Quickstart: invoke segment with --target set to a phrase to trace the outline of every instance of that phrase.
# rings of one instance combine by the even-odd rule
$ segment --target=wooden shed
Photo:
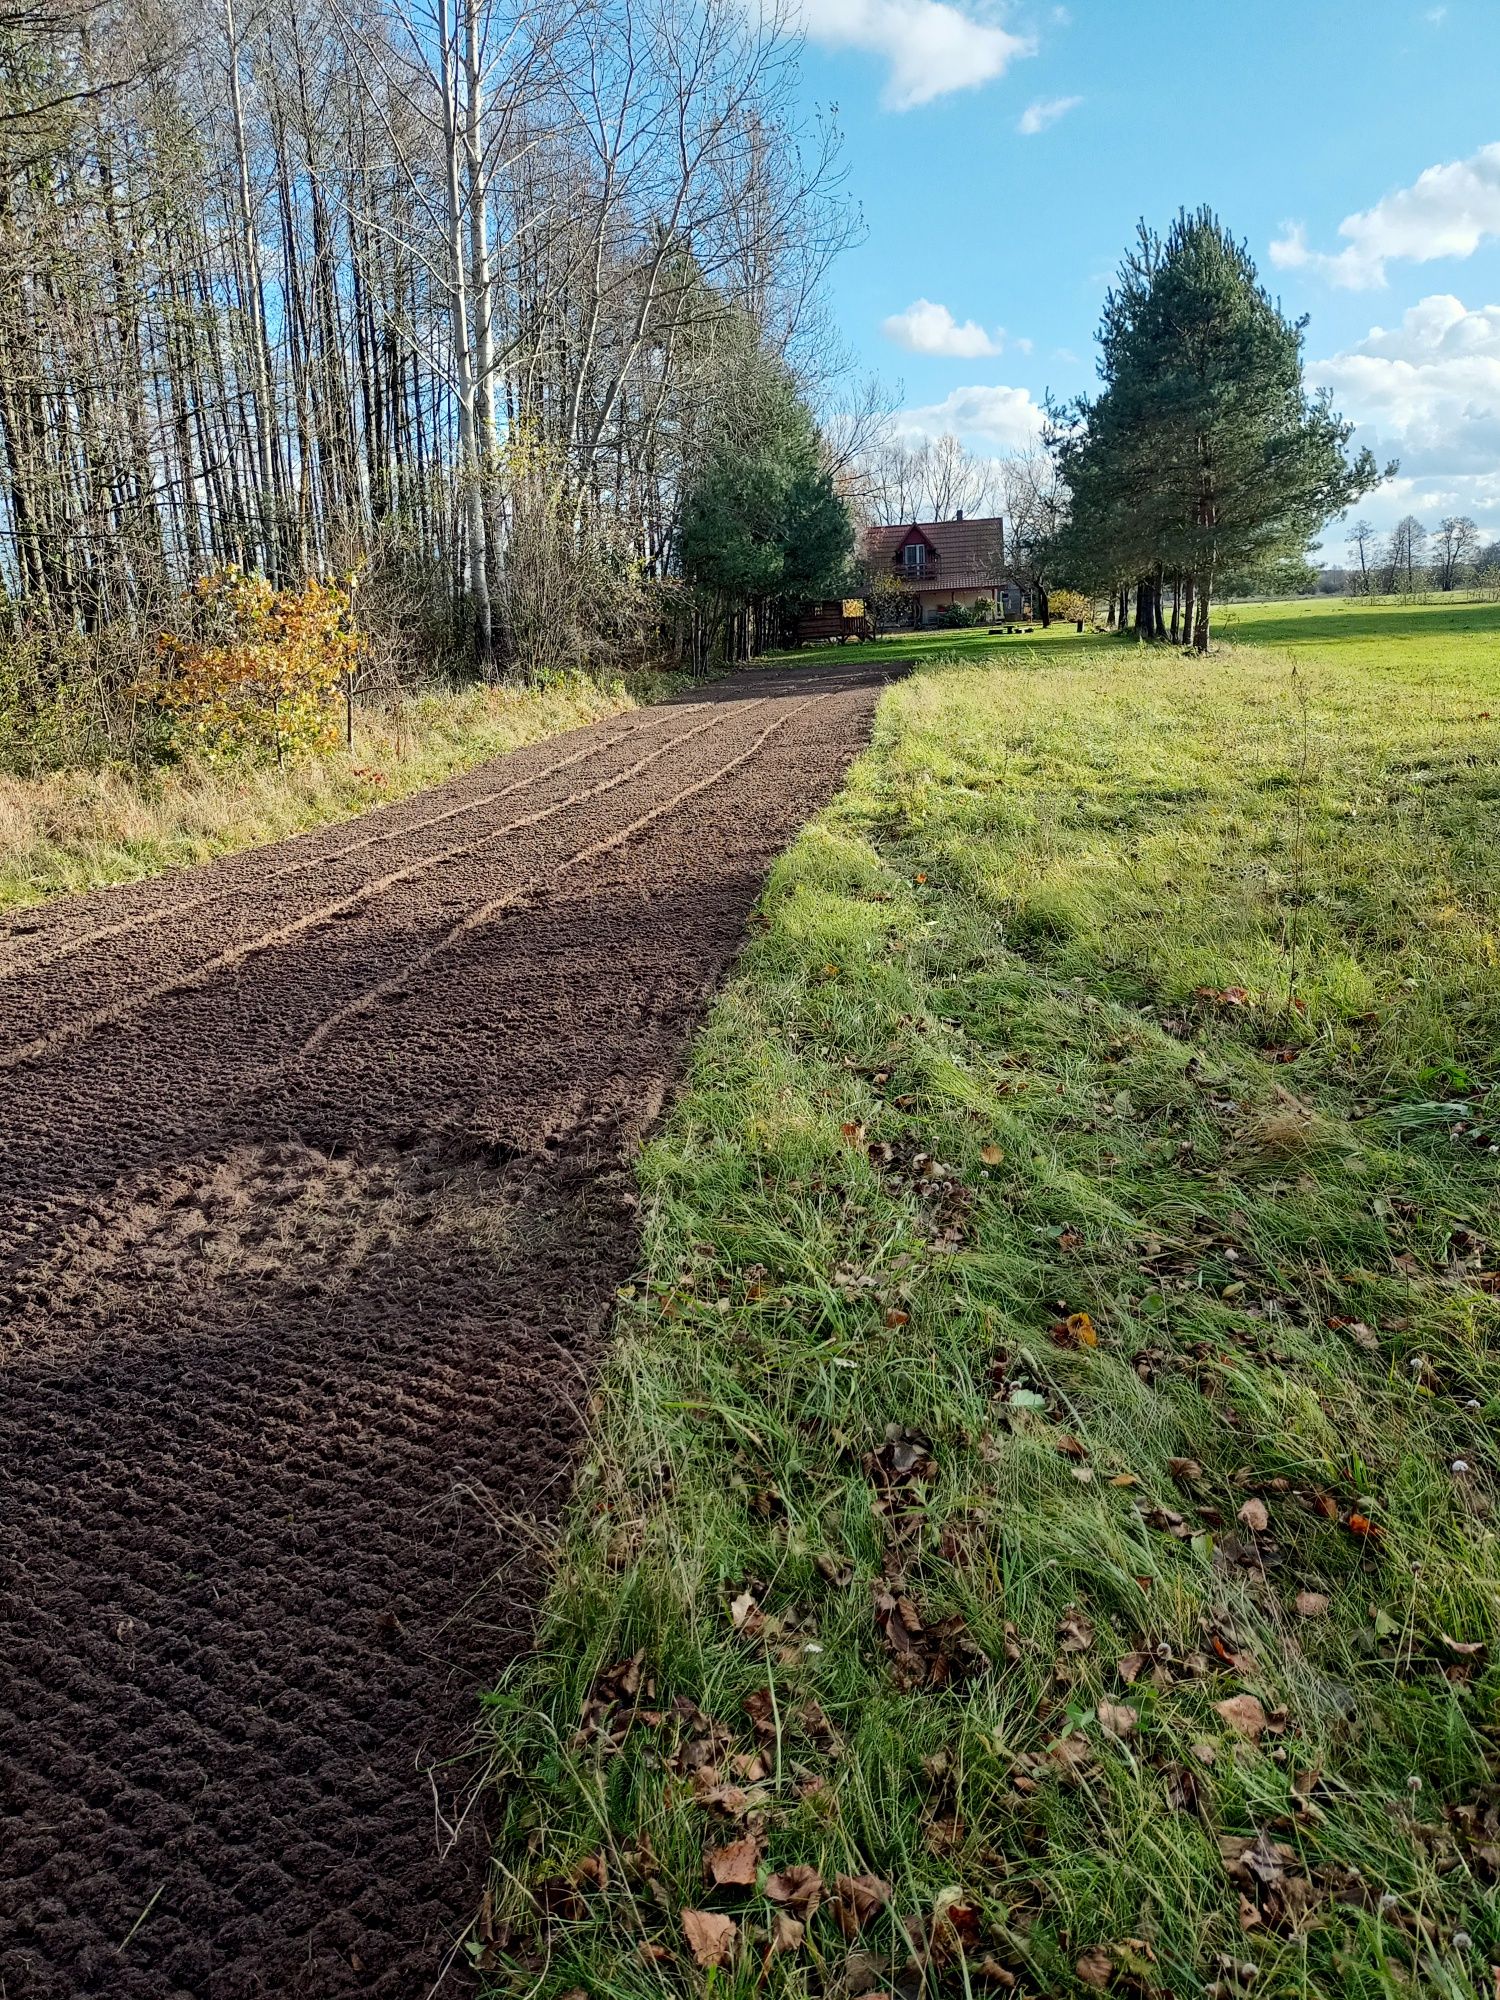
[[[862,598],[825,599],[808,606],[797,620],[793,642],[799,645],[833,642],[841,643],[873,637],[873,621]]]

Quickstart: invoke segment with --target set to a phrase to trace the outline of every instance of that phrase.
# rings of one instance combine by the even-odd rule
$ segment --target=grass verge
[[[697,1047],[687,1090],[642,1164],[645,1239],[535,1654],[489,1698],[501,1826],[494,1883],[471,1948],[489,1994],[1022,1994],[1474,1996],[1500,1958],[1496,1534],[1499,1130],[1485,1104],[1500,1034],[1494,648],[1379,663],[1252,652],[1140,666],[1105,644],[927,668],[885,697],[870,755],[773,873],[755,935]]]
[[[679,683],[669,675],[642,674],[606,683],[578,676],[535,689],[484,687],[427,692],[387,708],[356,710],[354,750],[289,762],[283,767],[214,766],[190,761],[146,770],[126,765],[52,772],[34,777],[0,774],[0,911],[59,895],[124,882],[280,839],[414,793],[497,755],[660,697]]]

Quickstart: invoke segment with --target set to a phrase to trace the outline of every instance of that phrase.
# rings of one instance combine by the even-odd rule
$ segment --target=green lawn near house
[[[1452,644],[1466,657],[1470,641],[1500,646],[1500,601],[1461,592],[1447,595],[1435,592],[1420,600],[1327,598],[1228,602],[1214,606],[1214,643],[1221,646],[1249,644],[1297,651],[1314,646],[1323,653],[1371,664],[1392,648],[1417,647],[1428,661],[1445,654]],[[1030,633],[991,634],[987,628],[890,634],[859,646],[861,657],[922,660],[951,655],[963,659],[985,659],[1027,649],[1046,657],[1081,640],[1072,621],[1056,622],[1045,630],[1034,620]],[[779,663],[808,657],[809,648],[768,656]],[[1130,636],[1106,635],[1126,654],[1137,642]],[[1090,631],[1081,636],[1091,644],[1099,635]]]

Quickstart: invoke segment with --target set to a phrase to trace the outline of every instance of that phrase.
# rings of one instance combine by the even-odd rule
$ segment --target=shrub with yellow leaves
[[[158,674],[146,691],[171,720],[175,747],[212,761],[284,759],[331,749],[338,740],[339,689],[352,684],[361,644],[353,622],[353,578],[343,585],[310,580],[299,589],[276,590],[263,576],[248,575],[232,564],[203,577],[193,588],[195,630],[188,637],[165,631],[157,638]]]

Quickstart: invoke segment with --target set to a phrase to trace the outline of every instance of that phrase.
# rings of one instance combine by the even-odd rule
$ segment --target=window
[[[903,550],[905,567],[910,572],[920,572],[925,568],[926,548],[922,543],[910,543]]]

